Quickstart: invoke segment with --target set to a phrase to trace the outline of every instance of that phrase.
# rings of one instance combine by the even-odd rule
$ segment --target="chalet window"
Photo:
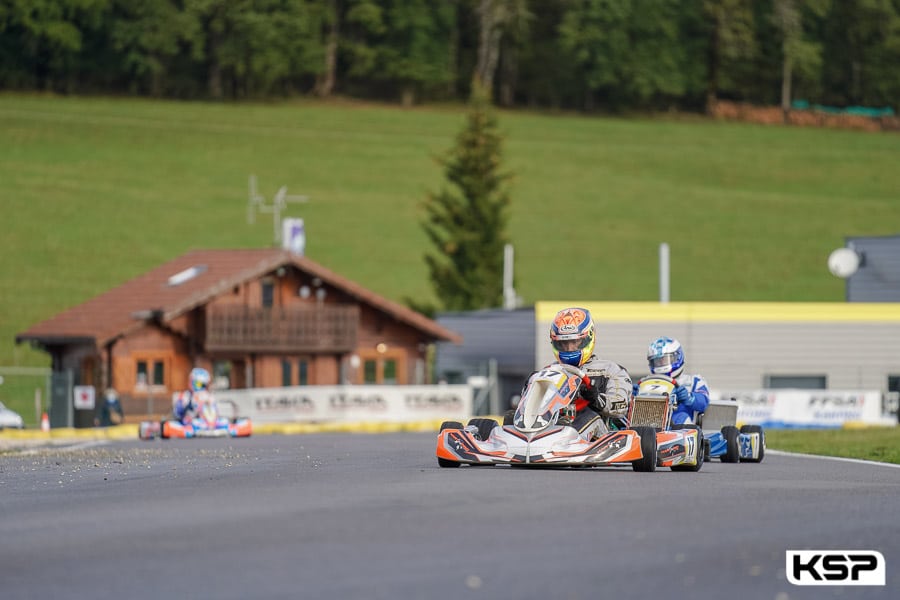
[[[149,385],[147,361],[137,361],[136,365],[136,386],[145,386]]]
[[[213,364],[213,384],[214,388],[222,390],[231,388],[231,361],[215,361]]]
[[[305,359],[300,359],[298,362],[298,385],[308,385],[308,361]]]
[[[359,369],[354,368],[352,372],[354,376],[350,378],[359,384],[379,384],[394,385],[407,383],[405,367],[406,353],[402,348],[389,348],[382,343],[372,349],[362,349],[357,352],[361,361]]]
[[[261,281],[262,301],[262,306],[266,308],[272,307],[274,303],[274,284],[271,280]]]
[[[287,387],[292,385],[292,363],[288,360],[284,359],[281,361],[282,371],[282,386]]]
[[[397,384],[397,364],[395,359],[386,359],[383,363],[383,377],[381,383],[386,384]]]
[[[136,361],[136,376],[135,381],[136,387],[161,386],[165,386],[165,364],[163,360],[140,359]]]
[[[370,384],[377,383],[377,362],[373,359],[369,359],[364,361],[363,376],[363,383]]]

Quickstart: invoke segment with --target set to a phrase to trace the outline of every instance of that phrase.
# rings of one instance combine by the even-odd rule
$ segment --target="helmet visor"
[[[671,354],[665,354],[665,355],[658,357],[651,358],[649,361],[649,365],[654,372],[658,369],[670,367],[674,364],[675,360],[675,355]]]
[[[551,342],[553,348],[558,352],[572,352],[581,350],[587,347],[590,342],[590,336],[584,336],[579,338],[561,339],[552,339]]]

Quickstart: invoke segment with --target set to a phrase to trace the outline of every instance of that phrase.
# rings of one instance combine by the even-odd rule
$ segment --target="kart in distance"
[[[187,416],[183,421],[173,418],[167,418],[160,421],[142,421],[139,426],[139,438],[145,440],[151,440],[159,437],[163,439],[172,438],[233,437],[249,437],[252,433],[252,423],[248,417],[235,417],[229,418],[222,416],[219,412],[217,402],[208,394],[197,394],[197,409],[196,414]]]

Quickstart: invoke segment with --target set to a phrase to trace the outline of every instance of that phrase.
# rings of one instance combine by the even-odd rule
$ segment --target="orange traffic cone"
[[[49,417],[47,412],[43,412],[41,419],[41,431],[46,432],[50,431],[50,424]]]

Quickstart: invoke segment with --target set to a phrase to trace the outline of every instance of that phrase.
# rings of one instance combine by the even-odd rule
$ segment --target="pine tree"
[[[439,163],[443,166],[446,179],[453,188],[429,194],[425,205],[426,217],[422,227],[437,251],[425,256],[434,290],[439,302],[448,310],[471,310],[501,306],[502,302],[503,249],[507,242],[506,231],[510,199],[505,185],[512,175],[501,170],[502,140],[496,116],[491,112],[487,94],[475,87],[465,125],[456,138],[456,145]]]

